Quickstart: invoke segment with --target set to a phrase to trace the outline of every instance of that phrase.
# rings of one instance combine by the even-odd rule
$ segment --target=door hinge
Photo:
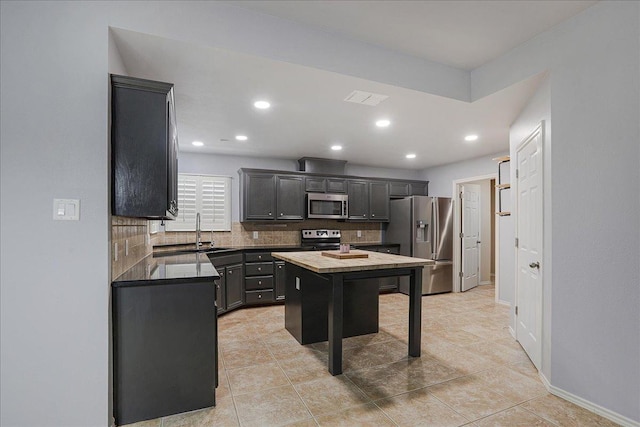
[[[463,198],[463,194],[462,190],[459,194],[460,199],[462,200]]]
[[[459,236],[461,238],[465,237],[463,236],[465,235],[461,232]]]
[[[520,177],[519,176],[519,171],[517,168],[515,172],[516,178]]]
[[[519,244],[519,239],[517,238],[515,238],[515,247],[518,248]]]
[[[459,277],[461,278],[464,277],[463,273],[461,270],[459,273]]]
[[[518,306],[515,306],[515,314],[517,317],[518,313]]]

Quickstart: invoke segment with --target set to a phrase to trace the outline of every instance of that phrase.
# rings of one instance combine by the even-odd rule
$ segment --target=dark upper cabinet
[[[410,195],[419,195],[428,196],[428,182],[416,182],[410,184]]]
[[[304,219],[305,213],[305,178],[297,175],[278,174],[240,170],[241,201],[240,210],[241,221],[255,221],[274,220],[299,221]]]
[[[348,219],[353,220],[369,220],[369,187],[367,181],[355,180],[347,180],[348,208]]]
[[[389,191],[390,197],[405,197],[410,195],[410,183],[394,182],[389,182]]]
[[[387,181],[359,180],[348,180],[347,184],[349,200],[349,212],[348,219],[354,221],[389,221],[389,187]]]
[[[275,174],[270,174],[247,172],[249,173],[241,173],[241,190],[243,194],[241,208],[241,218],[244,220],[272,220],[275,218],[276,206],[276,178]]]
[[[338,178],[310,177],[305,177],[305,192],[324,193],[346,193],[347,189],[346,180]]]
[[[327,193],[346,193],[347,189],[346,180],[343,179],[329,178],[328,177],[326,187],[327,185]]]
[[[369,184],[369,219],[372,221],[389,221],[389,187],[387,182],[381,181],[377,182],[372,180]]]
[[[279,175],[276,178],[276,192],[277,220],[303,220],[305,213],[305,180],[303,176]]]
[[[174,219],[177,214],[177,132],[172,84],[121,76],[111,75],[112,90],[111,109],[112,211],[112,215],[155,219]]]
[[[326,179],[317,177],[305,177],[305,191],[315,193],[324,193],[326,190]]]

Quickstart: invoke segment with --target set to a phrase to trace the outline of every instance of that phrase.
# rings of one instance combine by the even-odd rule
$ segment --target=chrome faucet
[[[202,246],[201,237],[200,213],[198,212],[196,215],[196,249],[198,249]]]

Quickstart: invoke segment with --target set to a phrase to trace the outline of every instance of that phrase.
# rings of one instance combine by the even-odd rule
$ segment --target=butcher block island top
[[[434,264],[433,260],[383,253],[367,251],[358,251],[368,253],[368,258],[338,259],[322,255],[320,251],[304,251],[302,252],[273,252],[271,255],[275,258],[282,260],[320,274],[327,273],[340,273],[370,270],[392,269],[399,268],[409,268],[429,265]]]

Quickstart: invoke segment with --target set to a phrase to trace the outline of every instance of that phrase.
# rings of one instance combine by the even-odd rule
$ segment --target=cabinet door
[[[389,191],[387,182],[369,182],[369,219],[373,221],[389,221]]]
[[[226,267],[226,309],[230,310],[243,304],[243,296],[244,292],[243,287],[243,280],[244,282],[242,263],[237,265]]]
[[[390,182],[389,185],[389,191],[390,197],[405,197],[410,195],[410,184],[406,183]]]
[[[276,177],[277,209],[277,220],[304,220],[305,183],[304,178],[299,176],[294,176],[280,175]]]
[[[305,180],[305,191],[307,192],[324,193],[326,190],[326,180],[323,178],[316,178],[307,177]]]
[[[347,188],[346,181],[343,179],[327,178],[327,183],[326,185],[328,194],[329,193],[345,193],[347,192]]]
[[[112,215],[156,219],[174,219],[177,207],[177,139],[173,104],[172,85],[163,83],[120,76],[112,76],[112,94],[111,98],[112,116],[111,143],[112,171]]]
[[[421,195],[428,196],[428,182],[424,182],[426,183],[411,183],[410,188],[410,195]]]
[[[178,141],[173,92],[173,88],[167,95],[168,129],[168,136],[167,157],[168,161],[167,172],[167,197],[168,205],[167,210],[171,215],[176,216],[179,208],[177,201],[178,201]]]
[[[281,301],[285,299],[285,261],[277,261],[273,264],[275,264],[275,301]]]
[[[359,220],[364,221],[368,220],[369,214],[369,197],[368,193],[369,189],[367,181],[361,181],[349,180],[347,183],[349,210],[348,219],[353,220]]]
[[[226,312],[227,307],[226,302],[226,268],[222,267],[218,269],[219,276],[220,274],[220,279],[215,281],[216,289],[216,304],[218,311],[218,315]]]
[[[275,175],[271,174],[261,174],[247,173],[244,182],[245,187],[244,190],[245,220],[273,220],[275,216],[276,185],[275,180]]]

